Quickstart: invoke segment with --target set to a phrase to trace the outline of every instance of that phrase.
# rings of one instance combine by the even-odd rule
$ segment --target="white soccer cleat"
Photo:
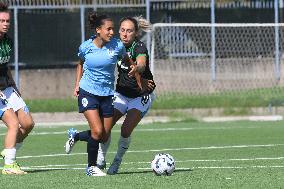
[[[102,170],[105,169],[106,169],[106,161],[101,160],[103,161],[98,160],[97,163],[97,167]]]
[[[68,137],[68,139],[65,145],[65,151],[67,154],[71,153],[72,150],[75,144],[75,139],[74,139],[77,132],[77,130],[73,128],[72,128],[67,131]]]
[[[121,166],[122,159],[115,158],[112,163],[107,172],[107,174],[112,175],[117,174],[119,169],[120,164]]]
[[[98,168],[99,167],[93,166],[89,166],[91,167],[87,167],[86,170],[86,175],[89,176],[106,176],[106,173],[105,173]]]

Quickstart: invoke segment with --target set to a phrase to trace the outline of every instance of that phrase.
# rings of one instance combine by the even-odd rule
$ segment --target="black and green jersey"
[[[12,48],[12,41],[7,35],[3,35],[5,36],[0,40],[0,89],[2,90],[12,85],[13,81],[10,81],[8,75],[8,63],[10,59]]]
[[[121,61],[119,61],[117,65],[118,67],[118,77],[116,87],[116,91],[121,94],[127,97],[131,98],[135,98],[141,96],[143,96],[146,92],[142,93],[139,87],[135,78],[136,77],[129,77],[128,74],[130,70],[130,69],[125,62]],[[149,57],[147,49],[144,43],[138,40],[135,40],[132,44],[132,45],[126,48],[127,53],[130,58],[135,62],[136,62],[136,58],[140,56],[146,56],[146,66],[144,72],[141,74],[142,78],[153,80],[153,76],[150,70],[149,63]],[[151,90],[150,93],[152,92]]]

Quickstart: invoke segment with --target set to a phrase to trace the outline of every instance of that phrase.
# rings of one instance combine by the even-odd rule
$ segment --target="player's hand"
[[[137,65],[134,64],[130,66],[130,70],[128,74],[128,76],[132,77],[136,75],[135,74],[137,71]]]
[[[75,86],[73,94],[76,98],[77,97],[79,96],[79,86]]]
[[[155,88],[155,84],[153,80],[150,80],[142,78],[142,83],[141,81],[142,85],[142,91],[151,91]]]

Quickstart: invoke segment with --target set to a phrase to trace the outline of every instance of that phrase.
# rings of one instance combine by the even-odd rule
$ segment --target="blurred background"
[[[172,1],[164,0],[14,0],[9,0],[12,21],[9,35],[14,39],[14,52],[11,61],[14,77],[21,92],[33,112],[66,112],[77,111],[77,101],[72,96],[75,79],[75,70],[78,59],[77,54],[79,45],[93,34],[88,25],[87,14],[94,9],[100,14],[106,14],[112,17],[117,31],[119,20],[126,16],[137,16],[141,15],[151,21],[153,28],[152,32],[142,34],[141,38],[147,45],[151,58],[151,68],[157,85],[156,92],[157,97],[153,106],[153,110],[182,109],[182,113],[186,109],[221,109],[220,114],[227,115],[262,114],[269,114],[282,113],[282,107],[284,102],[283,63],[284,28],[283,21],[283,0],[178,0]]]

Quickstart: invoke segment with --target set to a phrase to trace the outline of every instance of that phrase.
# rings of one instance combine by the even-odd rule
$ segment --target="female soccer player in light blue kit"
[[[77,67],[76,82],[75,84],[74,95],[78,97],[79,112],[84,114],[89,124],[90,132],[87,136],[85,132],[79,133],[69,130],[69,138],[65,146],[67,152],[81,136],[87,141],[88,163],[86,173],[89,176],[104,176],[107,175],[97,167],[97,157],[99,146],[99,142],[102,142],[105,135],[106,129],[111,127],[113,120],[113,115],[114,109],[113,105],[115,70],[116,62],[121,58],[129,62],[131,70],[129,75],[135,76],[136,70],[136,66],[130,64],[131,61],[126,53],[125,47],[119,39],[113,38],[114,32],[114,28],[112,19],[105,15],[99,16],[93,11],[89,16],[89,21],[92,28],[95,29],[95,35],[80,45],[78,55],[80,59],[80,62]]]
[[[129,146],[131,135],[135,128],[144,116],[147,113],[153,102],[154,98],[153,92],[155,88],[155,84],[153,80],[153,76],[149,67],[149,57],[147,49],[144,43],[139,40],[138,36],[141,30],[146,31],[150,31],[150,23],[141,17],[126,17],[121,20],[120,25],[120,38],[126,48],[126,50],[132,60],[136,62],[137,66],[137,70],[141,75],[143,83],[143,91],[137,84],[137,80],[133,77],[129,77],[129,67],[124,60],[118,61],[118,72],[119,72],[116,86],[116,90],[114,104],[114,116],[112,126],[114,126],[119,119],[124,115],[126,115],[125,119],[121,128],[121,136],[118,142],[118,146],[117,153],[112,163],[107,172],[107,173],[112,175],[117,173],[123,157]],[[106,168],[105,157],[110,141],[110,136],[109,138],[111,128],[107,127],[104,139],[100,145],[100,149],[98,155],[97,167],[101,169]],[[84,131],[74,135],[74,142],[79,141],[87,141],[90,131]],[[70,143],[67,143],[66,153],[70,153],[74,144],[68,145]],[[70,133],[76,133],[77,131],[71,128]]]

